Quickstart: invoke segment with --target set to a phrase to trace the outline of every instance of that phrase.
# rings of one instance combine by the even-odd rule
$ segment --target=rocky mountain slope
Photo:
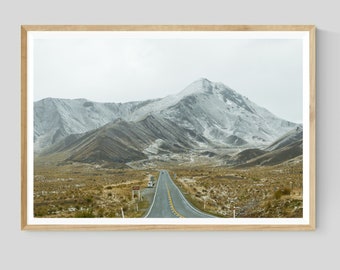
[[[42,152],[40,155],[45,156],[58,153],[63,153],[63,159],[66,161],[95,162],[109,161],[113,162],[122,163],[143,159],[150,155],[185,152],[198,146],[197,142],[206,143],[210,143],[206,139],[193,131],[182,128],[169,120],[160,118],[149,114],[148,116],[137,122],[128,122],[120,118],[95,130],[79,135],[69,135],[58,143]]]
[[[60,153],[69,160],[87,162],[94,162],[101,160],[120,162],[126,162],[148,158],[151,155],[195,151],[208,151],[218,148],[234,148],[248,149],[248,153],[242,153],[239,157],[233,156],[234,162],[248,162],[248,156],[252,158],[289,145],[290,140],[298,141],[298,136],[292,131],[300,125],[279,118],[223,84],[212,82],[206,79],[199,79],[177,94],[160,99],[122,103],[101,103],[80,99],[73,100],[48,98],[34,103],[34,152],[43,156]]]
[[[299,126],[294,129],[290,131],[263,150],[255,148],[256,149],[247,149],[229,158],[226,162],[230,165],[234,165],[242,167],[247,167],[259,165],[274,165],[291,160],[300,156],[302,156],[303,150],[303,129]]]

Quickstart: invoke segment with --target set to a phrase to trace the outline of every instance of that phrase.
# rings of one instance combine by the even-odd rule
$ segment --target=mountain
[[[82,134],[74,135],[70,135],[63,139],[58,143],[44,151],[40,155],[41,157],[58,154],[63,157],[61,161],[98,162],[108,161],[106,162],[124,163],[144,159],[152,155],[171,153],[181,153],[198,147],[197,141],[204,143],[209,143],[205,138],[191,130],[188,130],[167,119],[163,119],[153,115],[149,115],[138,122],[128,122],[120,118],[95,130]]]
[[[302,144],[303,136],[303,131],[302,126],[298,126],[294,129],[293,129],[275,141],[265,149],[268,150],[276,150],[284,147],[289,146],[298,142]]]
[[[297,126],[296,128],[288,132],[263,150],[259,149],[247,149],[238,153],[233,156],[228,158],[226,163],[230,165],[241,167],[249,167],[259,165],[274,165],[294,159],[303,155],[303,131],[301,126]]]
[[[257,157],[267,153],[267,151],[255,148],[251,148],[242,151],[232,156],[227,157],[227,164],[230,165],[238,165],[247,163],[248,161],[253,159]]]
[[[221,148],[236,149],[249,149],[243,156],[235,156],[231,157],[234,163],[247,162],[249,157],[253,158],[260,155],[262,151],[271,152],[298,140],[298,136],[290,130],[299,129],[299,125],[279,118],[235,91],[221,83],[215,83],[203,78],[194,82],[177,94],[158,99],[121,103],[104,103],[94,102],[84,99],[76,99],[72,100],[47,98],[34,103],[34,150],[37,155],[44,156],[58,154],[66,160],[87,162],[104,161],[127,162],[149,158],[150,156],[171,153],[206,151],[214,153],[213,149]],[[223,154],[229,157],[229,152]],[[250,150],[259,148],[263,150]]]
[[[221,83],[215,83],[203,78],[196,81],[191,84],[182,91],[176,95],[169,96],[162,99],[151,102],[133,111],[129,119],[134,121],[148,113],[156,113],[177,123],[182,126],[199,132],[208,139],[222,145],[240,146],[245,144],[256,145],[264,145],[272,142],[296,126],[296,124],[280,119],[265,109],[257,105],[235,91]]]
[[[100,127],[119,118],[126,118],[131,114],[133,110],[145,105],[152,101],[139,102],[117,103],[102,103],[89,101],[85,99],[74,99],[74,100],[47,98],[34,103],[34,144],[35,152],[40,152],[44,149],[60,141],[67,136],[71,134],[77,134],[86,132]]]

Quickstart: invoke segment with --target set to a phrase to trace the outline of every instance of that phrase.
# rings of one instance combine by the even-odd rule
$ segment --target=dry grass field
[[[303,190],[302,181],[302,162],[288,163],[275,166],[245,168],[241,169],[234,169],[225,167],[199,166],[177,166],[169,169],[169,173],[188,200],[199,209],[219,217],[229,218],[234,216],[240,218],[244,217],[261,218],[279,218],[302,217],[303,207],[302,194]],[[146,186],[151,175],[158,179],[158,169],[142,169],[114,168],[78,163],[58,166],[46,165],[36,165],[34,177],[34,217],[74,217],[79,218],[98,217],[121,218],[124,212],[124,217],[142,217],[147,210],[152,200],[153,194]],[[137,195],[132,199],[132,186],[140,186],[142,197],[139,201]]]
[[[302,182],[302,163],[290,164],[267,167],[255,167],[244,169],[231,169],[223,167],[207,168],[201,167],[172,171],[172,176],[176,175],[175,182],[181,189],[188,200],[198,208],[217,216],[222,217],[233,217],[235,209],[235,216],[239,218],[243,217],[252,218],[281,218],[302,217],[303,207],[302,195],[303,191]]]
[[[148,198],[140,198],[143,200],[138,200],[136,192],[134,198],[132,198],[132,186],[140,186],[141,192],[145,187],[146,189],[150,174],[155,176],[159,173],[149,170],[117,169],[103,168],[99,166],[84,164],[77,164],[58,166],[36,166],[34,178],[34,213],[35,217],[65,217],[80,218],[103,217],[122,217],[122,209],[125,217],[138,217],[142,216],[149,206]]]

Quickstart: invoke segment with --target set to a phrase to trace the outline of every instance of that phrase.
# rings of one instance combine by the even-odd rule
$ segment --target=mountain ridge
[[[49,153],[74,149],[73,160],[95,161],[96,157],[83,153],[75,156],[85,144],[84,140],[79,146],[79,150],[72,148],[75,142],[85,138],[91,141],[91,147],[87,145],[88,149],[97,154],[97,159],[111,159],[119,162],[147,158],[155,151],[166,151],[159,146],[166,146],[170,152],[180,151],[178,147],[188,150],[207,149],[221,147],[263,148],[268,147],[286,133],[301,125],[278,118],[266,109],[259,106],[222,83],[216,83],[202,78],[190,84],[177,94],[162,98],[142,101],[135,101],[124,103],[95,102],[82,98],[72,100],[47,98],[34,103],[34,147],[35,153],[45,155]],[[109,132],[104,129],[111,129],[112,134],[100,142],[98,137],[95,141],[91,134]],[[124,136],[134,138],[136,142],[120,137],[119,128],[127,133]],[[115,152],[114,148],[130,149],[132,155],[122,150],[119,158],[119,151]],[[106,149],[102,141],[107,143]]]
[[[197,141],[208,143],[204,138],[190,130],[186,130],[169,120],[160,118],[153,115],[147,115],[144,119],[137,122],[130,122],[120,118],[97,129],[89,131],[83,134],[72,134],[68,136],[55,145],[42,152],[40,156],[47,156],[58,153],[63,153],[63,161],[96,162],[106,162],[110,161],[115,162],[129,162],[148,158],[148,156],[163,153],[181,153],[198,146]],[[149,148],[153,144],[153,151]]]

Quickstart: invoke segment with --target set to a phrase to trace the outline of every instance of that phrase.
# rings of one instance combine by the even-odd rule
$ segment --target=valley
[[[303,125],[281,119],[223,84],[212,82],[203,78],[192,83],[177,94],[159,99],[121,103],[100,103],[82,99],[69,100],[48,98],[35,102],[34,107],[34,217],[67,218],[136,218],[144,217],[153,206],[154,198],[159,198],[157,179],[161,180],[163,198],[156,200],[170,202],[168,208],[178,217],[185,216],[176,211],[176,205],[189,206],[215,217],[236,218],[284,218],[303,217]],[[155,179],[155,186],[148,186],[151,179]],[[154,213],[162,213],[157,205]]]
[[[302,217],[303,205],[302,162],[294,162],[273,166],[238,169],[221,166],[214,167],[208,166],[177,166],[171,165],[167,168],[172,179],[182,192],[186,199],[196,208],[217,217],[232,218],[234,209],[237,218],[281,218]],[[125,218],[144,217],[152,202],[156,187],[149,188],[148,183],[152,175],[157,180],[161,171],[157,169],[133,169],[127,168],[115,169],[92,165],[77,164],[52,167],[36,167],[34,182],[34,212],[36,217],[61,218],[122,218],[122,210]],[[141,199],[136,195],[132,197],[132,189],[135,185],[141,188]]]

